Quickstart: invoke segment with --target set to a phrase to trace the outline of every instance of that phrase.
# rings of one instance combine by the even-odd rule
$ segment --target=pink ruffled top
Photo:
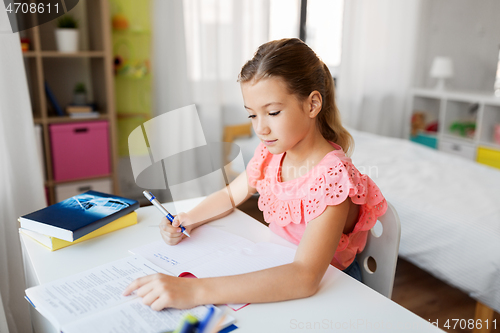
[[[296,244],[299,244],[308,222],[321,215],[328,205],[337,205],[343,202],[349,196],[352,202],[361,206],[357,222],[352,232],[342,236],[331,264],[339,269],[344,270],[352,263],[356,255],[364,249],[366,243],[368,232],[374,225],[378,217],[384,214],[387,208],[387,203],[376,184],[366,175],[360,173],[353,165],[350,158],[345,155],[341,147],[335,143],[330,142],[335,149],[324,156],[320,162],[304,176],[285,182],[281,182],[280,171],[281,164],[284,154],[274,155],[269,152],[263,143],[258,146],[246,169],[249,185],[256,188],[260,195],[258,203],[259,208],[264,214],[264,218],[273,232]]]

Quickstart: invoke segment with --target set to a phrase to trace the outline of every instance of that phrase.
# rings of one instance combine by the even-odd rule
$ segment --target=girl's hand
[[[127,287],[123,294],[124,296],[128,296],[135,290],[137,290],[137,295],[143,298],[143,303],[150,306],[154,311],[159,311],[167,307],[171,307],[181,309],[188,309],[197,306],[195,299],[195,288],[193,288],[193,283],[195,279],[181,278],[158,273],[142,277],[135,280]]]
[[[188,237],[183,234],[180,227],[181,223],[185,228],[189,234],[192,230],[193,226],[189,224],[193,223],[187,213],[180,213],[174,217],[174,221],[172,223],[165,217],[162,218],[160,225],[160,232],[162,237],[166,244],[171,245],[175,245],[179,243],[183,238]]]

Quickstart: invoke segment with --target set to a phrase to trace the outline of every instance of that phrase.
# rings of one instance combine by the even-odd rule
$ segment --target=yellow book
[[[134,211],[107,224],[100,228],[72,242],[49,236],[45,235],[23,228],[19,228],[19,232],[31,238],[50,250],[53,251],[93,238],[136,224],[137,224],[137,213]]]

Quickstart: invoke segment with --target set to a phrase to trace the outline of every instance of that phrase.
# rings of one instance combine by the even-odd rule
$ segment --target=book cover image
[[[139,207],[138,201],[95,191],[88,191],[37,211],[20,217],[21,227],[66,240],[71,241],[83,236],[112,221],[133,211]],[[58,231],[68,231],[70,234],[63,235]]]
[[[79,213],[88,214],[91,218],[99,219],[112,214],[132,205],[134,201],[129,199],[114,197],[103,197],[94,193],[84,193],[65,200],[59,203],[61,208],[65,209],[67,213],[71,210],[75,210]]]

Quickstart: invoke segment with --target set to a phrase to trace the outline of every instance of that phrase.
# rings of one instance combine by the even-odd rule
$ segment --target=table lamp
[[[453,63],[451,58],[447,57],[435,57],[433,61],[432,66],[430,72],[430,76],[438,79],[436,89],[441,90],[445,89],[445,79],[452,77],[454,73],[453,68]]]

